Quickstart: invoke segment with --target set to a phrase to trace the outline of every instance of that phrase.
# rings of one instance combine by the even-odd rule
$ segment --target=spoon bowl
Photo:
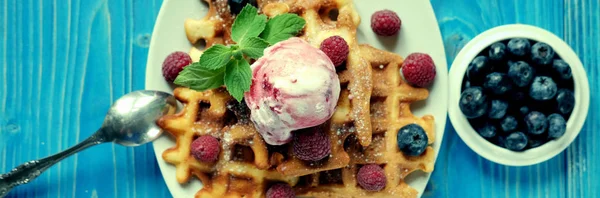
[[[168,93],[162,92],[144,90],[130,93],[122,97],[113,104],[109,110],[101,129],[107,136],[115,138],[111,141],[124,146],[138,146],[153,141],[161,135],[162,131],[156,124],[156,120],[162,116],[174,113],[177,103],[174,97]]]

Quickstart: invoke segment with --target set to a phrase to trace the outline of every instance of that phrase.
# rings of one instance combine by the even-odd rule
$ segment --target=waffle
[[[364,45],[359,45],[356,38],[356,30],[360,20],[351,0],[258,0],[259,11],[270,17],[283,13],[296,13],[307,21],[306,27],[299,36],[317,48],[324,39],[334,35],[342,36],[347,42],[351,50],[346,65],[338,68],[342,91],[334,114],[330,120],[321,126],[327,131],[332,146],[331,155],[321,161],[308,163],[295,158],[290,145],[276,146],[267,145],[249,120],[249,111],[244,102],[238,103],[222,88],[200,92],[185,88],[175,88],[174,94],[185,106],[179,114],[162,117],[157,123],[175,138],[177,144],[163,153],[163,159],[176,167],[177,182],[186,183],[194,174],[204,185],[195,197],[264,197],[268,187],[274,182],[285,182],[292,186],[298,196],[317,197],[363,197],[367,196],[390,197],[415,197],[418,193],[403,181],[404,177],[416,170],[433,171],[434,151],[430,146],[419,157],[406,157],[397,149],[396,138],[398,129],[410,123],[417,123],[426,131],[430,145],[435,141],[433,116],[416,117],[411,113],[410,103],[428,98],[428,90],[412,87],[404,81],[399,74],[403,59],[398,55]],[[207,16],[200,20],[189,19],[184,22],[188,40],[194,44],[203,41],[207,46],[232,43],[230,31],[233,20],[226,1],[222,0],[208,1],[209,9]],[[375,163],[383,167],[387,177],[386,188],[378,192],[369,192],[361,188],[357,183],[355,174],[362,165]],[[200,162],[190,155],[190,144],[197,136],[210,135],[220,140],[221,152],[217,161],[213,163]],[[202,52],[202,49],[195,47],[189,52],[196,62]]]

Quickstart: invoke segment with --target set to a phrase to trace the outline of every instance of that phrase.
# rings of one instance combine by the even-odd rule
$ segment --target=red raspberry
[[[326,133],[319,127],[314,127],[297,131],[294,133],[293,146],[293,152],[296,157],[302,160],[307,161],[317,161],[323,159],[331,153],[331,147],[329,139]]]
[[[267,190],[266,194],[266,198],[293,198],[295,197],[295,193],[291,187],[287,184],[282,183],[278,183],[273,185]]]
[[[366,190],[369,191],[379,191],[383,189],[386,185],[386,176],[383,170],[379,165],[373,164],[367,164],[369,165],[365,165],[360,168],[357,174],[357,180],[360,186]]]
[[[219,141],[216,138],[209,135],[203,135],[205,136],[201,136],[193,141],[191,145],[191,152],[194,157],[198,160],[204,162],[212,162],[216,161],[219,155],[220,151]]]
[[[165,79],[169,82],[173,82],[181,71],[183,70],[183,68],[191,64],[192,60],[190,56],[186,53],[185,52],[177,51],[178,52],[174,52],[167,56],[163,63],[162,68],[163,75]]]
[[[374,32],[378,35],[383,36],[391,36],[396,34],[399,32],[401,25],[401,21],[397,14],[395,12],[388,10],[382,10],[374,13],[371,18],[371,27]]]
[[[342,37],[338,36],[333,36],[326,39],[321,43],[320,48],[330,59],[336,67],[339,66],[345,62],[348,56],[349,52],[349,47],[347,43]]]
[[[404,61],[402,67],[402,72],[405,79],[408,82],[419,87],[426,87],[432,83],[436,75],[436,68],[432,59],[428,54],[420,53],[411,53]]]

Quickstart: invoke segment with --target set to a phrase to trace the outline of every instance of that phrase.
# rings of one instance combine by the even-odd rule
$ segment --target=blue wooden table
[[[0,70],[0,172],[5,172],[25,161],[46,156],[68,148],[92,134],[101,125],[105,111],[115,99],[130,91],[144,89],[145,66],[152,29],[161,5],[162,0],[0,0],[0,61],[3,66]],[[578,138],[568,149],[556,157],[542,164],[526,167],[508,167],[492,163],[478,156],[463,143],[449,123],[435,170],[424,197],[519,197],[600,197],[600,158],[597,154],[600,140],[598,119],[600,112],[598,100],[600,51],[600,2],[593,0],[431,0],[442,32],[449,65],[462,46],[479,33],[496,26],[514,23],[532,24],[549,30],[565,40],[581,58],[587,71],[591,89],[591,104],[587,122]],[[30,184],[16,188],[8,197],[171,197],[158,168],[151,145],[129,148],[106,144],[92,148],[65,160],[49,170]]]

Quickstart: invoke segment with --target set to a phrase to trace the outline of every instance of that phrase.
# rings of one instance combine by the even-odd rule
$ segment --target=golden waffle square
[[[403,181],[404,177],[416,170],[433,171],[434,152],[431,146],[419,157],[406,157],[397,148],[396,137],[399,128],[411,123],[417,123],[425,129],[431,145],[434,141],[433,116],[417,117],[412,114],[409,104],[427,98],[429,94],[426,89],[415,88],[404,82],[399,73],[403,59],[398,55],[364,45],[359,45],[356,38],[356,30],[360,20],[351,0],[258,0],[259,11],[270,17],[284,13],[295,13],[304,18],[307,24],[300,36],[317,48],[324,39],[334,35],[342,36],[349,44],[350,52],[346,65],[338,70],[342,91],[333,117],[321,127],[327,128],[332,148],[330,156],[316,163],[307,163],[294,158],[290,144],[276,147],[266,145],[262,138],[248,119],[248,111],[243,103],[239,105],[223,88],[201,92],[183,88],[175,88],[174,95],[185,105],[180,114],[162,117],[157,123],[177,141],[176,146],[163,152],[163,160],[177,167],[175,178],[181,183],[187,182],[194,174],[205,186],[197,192],[196,197],[264,197],[268,186],[275,182],[285,182],[292,186],[298,196],[317,197],[415,197],[418,193]],[[233,19],[226,0],[208,0],[209,12],[202,20],[185,20],[186,35],[192,44],[204,39],[207,46],[233,43],[229,36]],[[369,192],[361,188],[356,181],[356,173],[363,164],[378,164],[384,167],[387,179],[386,188],[378,192]],[[189,154],[191,142],[200,135],[212,135],[220,141],[221,151],[218,161],[214,163],[202,163]],[[196,62],[203,50],[194,47],[190,52]]]

